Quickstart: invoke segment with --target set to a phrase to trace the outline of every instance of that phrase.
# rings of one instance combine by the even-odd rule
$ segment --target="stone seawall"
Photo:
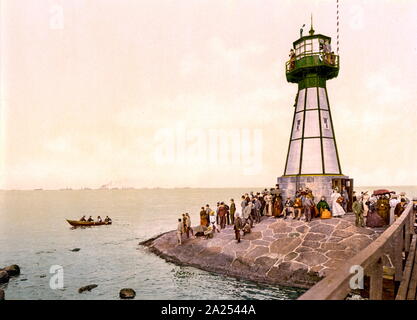
[[[211,239],[196,238],[184,239],[183,244],[178,247],[175,230],[168,232],[141,243],[151,251],[168,261],[181,265],[193,266],[204,270],[244,279],[265,283],[305,288],[309,288],[328,274],[331,270],[335,270],[343,262],[353,256],[377,238],[382,231],[365,228],[357,228],[354,223],[354,216],[349,214],[341,218],[334,218],[325,220],[317,219],[309,223],[290,219],[277,219],[270,217],[264,217],[262,221],[253,228],[251,233],[243,236],[240,244],[235,241],[232,225],[222,230]]]

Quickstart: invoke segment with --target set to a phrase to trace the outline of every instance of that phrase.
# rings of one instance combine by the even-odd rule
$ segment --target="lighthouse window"
[[[319,52],[320,48],[319,47],[319,39],[315,38],[317,39],[313,39],[313,49],[312,47],[313,52]]]
[[[295,52],[296,50],[296,56],[299,56],[302,52],[304,44],[304,42],[300,42],[302,43],[297,44],[296,48]]]
[[[304,51],[307,52],[311,52],[312,50],[312,40],[309,40],[305,41],[305,46]]]
[[[299,43],[295,46],[296,59],[299,59],[303,57],[303,55],[306,51],[310,51],[311,53],[312,48],[312,44],[311,40],[306,40],[308,41],[303,41]]]
[[[296,130],[299,131],[300,130],[300,126],[301,120],[297,120],[297,125]]]
[[[322,128],[322,133],[323,137],[327,137],[331,138],[333,137],[331,125],[331,119],[328,111],[326,110],[321,110]]]

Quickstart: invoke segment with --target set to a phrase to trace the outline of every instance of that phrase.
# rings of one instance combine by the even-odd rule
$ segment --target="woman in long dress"
[[[332,208],[332,216],[335,217],[340,217],[346,214],[344,210],[337,200],[341,197],[341,195],[336,188],[333,192],[332,196],[331,194]]]
[[[273,210],[272,195],[269,194],[265,196],[266,205],[265,208],[265,215],[268,216],[272,216],[273,214]]]
[[[368,191],[362,193],[362,201],[364,209],[364,211],[363,215],[366,219],[369,209],[369,208],[367,204],[369,200],[370,196],[367,193]]]
[[[281,196],[277,196],[273,202],[273,216],[277,218],[282,214],[282,203]]]
[[[320,218],[325,219],[331,218],[331,216],[330,207],[326,201],[324,196],[322,196],[320,201],[317,203],[316,208],[318,209]]]
[[[384,219],[380,216],[378,215],[376,206],[376,202],[368,202],[368,205],[369,209],[367,218],[366,222],[366,226],[371,228],[382,227],[386,224],[385,223]]]
[[[209,225],[209,218],[207,213],[205,209],[203,208],[205,207],[202,207],[200,213],[200,225],[206,227]]]

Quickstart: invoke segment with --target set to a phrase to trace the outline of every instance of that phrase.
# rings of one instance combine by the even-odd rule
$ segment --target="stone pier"
[[[201,269],[248,280],[272,284],[304,288],[309,288],[324,277],[331,271],[337,269],[340,264],[356,254],[376,239],[383,230],[378,230],[355,227],[353,214],[347,214],[343,218],[321,219],[316,219],[309,223],[297,220],[268,217],[264,217],[262,221],[253,228],[251,233],[243,236],[240,244],[235,241],[233,227],[229,226],[211,239],[196,238],[184,239],[183,244],[178,247],[175,231],[171,231],[141,243],[154,253],[169,261],[177,264],[196,267]]]

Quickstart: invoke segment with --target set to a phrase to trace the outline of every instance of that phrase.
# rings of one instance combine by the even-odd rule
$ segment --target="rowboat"
[[[107,225],[111,225],[111,222],[92,222],[84,221],[74,220],[70,220],[66,219],[67,222],[71,225],[75,227],[78,226],[94,226]]]

